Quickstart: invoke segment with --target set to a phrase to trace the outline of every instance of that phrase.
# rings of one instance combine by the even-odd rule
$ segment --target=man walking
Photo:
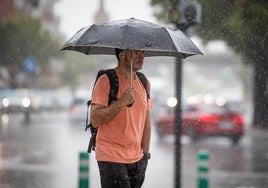
[[[96,140],[96,159],[98,162],[99,169],[102,188],[138,188],[142,186],[145,178],[145,173],[150,155],[149,150],[151,130],[150,113],[152,106],[151,99],[147,97],[147,92],[150,92],[150,83],[147,79],[147,88],[144,87],[136,72],[142,69],[144,57],[142,50],[132,50],[124,51],[120,49],[116,49],[116,56],[118,60],[118,65],[114,69],[118,78],[119,87],[118,88],[117,99],[108,105],[110,87],[109,80],[106,74],[99,77],[94,87],[92,96],[91,117],[91,123],[95,128],[99,128]],[[132,78],[132,87],[129,85]]]

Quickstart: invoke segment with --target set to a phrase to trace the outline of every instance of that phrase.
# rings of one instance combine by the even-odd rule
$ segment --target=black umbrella
[[[195,45],[184,33],[179,30],[175,30],[159,25],[146,21],[139,20],[134,18],[129,18],[131,19],[120,20],[99,24],[94,24],[91,26],[85,27],[80,30],[63,46],[62,50],[73,50],[81,52],[87,54],[107,54],[114,55],[115,53],[114,49],[117,48],[127,50],[144,50],[144,56],[172,56],[184,58],[189,56],[198,54],[202,54],[198,48]]]
[[[146,21],[131,18],[129,19],[120,20],[99,24],[94,24],[91,26],[85,27],[80,30],[63,46],[62,50],[72,50],[81,52],[85,54],[102,54],[115,55],[115,48],[126,50],[144,50],[144,56],[171,56],[183,58],[193,55],[202,54],[200,50],[196,46],[184,33],[179,30],[175,30],[156,24]]]

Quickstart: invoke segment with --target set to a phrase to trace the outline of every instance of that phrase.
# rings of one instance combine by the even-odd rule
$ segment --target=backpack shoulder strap
[[[99,77],[106,73],[105,71],[107,70],[99,70],[96,77],[93,87],[94,90],[94,88],[96,83]],[[91,104],[91,100],[87,101],[87,103],[88,108]]]
[[[110,89],[109,96],[108,105],[109,105],[113,102],[111,101],[116,101],[117,99],[117,95],[119,87],[119,82],[118,77],[114,69],[109,69],[105,70],[105,72],[109,79],[110,85]]]
[[[111,101],[117,100],[117,95],[119,87],[119,84],[118,77],[114,69],[107,69],[105,70],[100,70],[97,75],[95,80],[93,88],[94,88],[97,81],[99,77],[100,77],[104,74],[106,74],[108,76],[110,85],[110,90],[109,94],[108,105],[109,105],[113,102]],[[88,101],[87,102],[87,111],[86,122],[86,126],[85,130],[87,130],[89,128],[88,119],[88,115],[89,107],[91,104],[91,100],[90,100]]]
[[[104,70],[100,70],[97,75],[96,78],[95,82],[93,87],[94,87],[99,77],[100,77],[104,74],[106,74],[109,80],[110,86],[110,90],[109,94],[108,105],[110,105],[112,101],[117,100],[117,95],[119,87],[119,84],[118,77],[114,69],[108,69]],[[87,102],[88,107],[91,104],[91,100]]]
[[[136,73],[144,87],[146,91],[147,96],[147,100],[150,99],[150,94],[148,86],[147,78],[146,77],[143,73],[139,72],[136,72]]]

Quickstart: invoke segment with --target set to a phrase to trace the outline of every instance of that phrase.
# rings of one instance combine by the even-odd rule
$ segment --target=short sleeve
[[[110,85],[109,80],[106,74],[100,76],[97,81],[94,87],[92,95],[92,104],[96,104],[106,106],[108,106],[109,93],[110,89]]]

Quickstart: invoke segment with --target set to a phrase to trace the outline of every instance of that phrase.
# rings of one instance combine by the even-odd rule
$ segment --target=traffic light
[[[179,21],[180,15],[178,7],[179,1],[180,0],[170,0],[169,8],[168,13],[168,18],[171,23],[177,24]]]
[[[168,15],[170,22],[176,24],[177,27],[181,29],[185,29],[189,27],[190,26],[200,23],[201,23],[201,6],[198,2],[194,1],[178,0],[170,0],[169,13]]]
[[[181,14],[181,19],[179,21],[180,24],[192,25],[196,24],[201,23],[201,6],[198,2],[194,2],[182,1],[180,3],[181,5],[177,8],[179,8],[180,16]]]

